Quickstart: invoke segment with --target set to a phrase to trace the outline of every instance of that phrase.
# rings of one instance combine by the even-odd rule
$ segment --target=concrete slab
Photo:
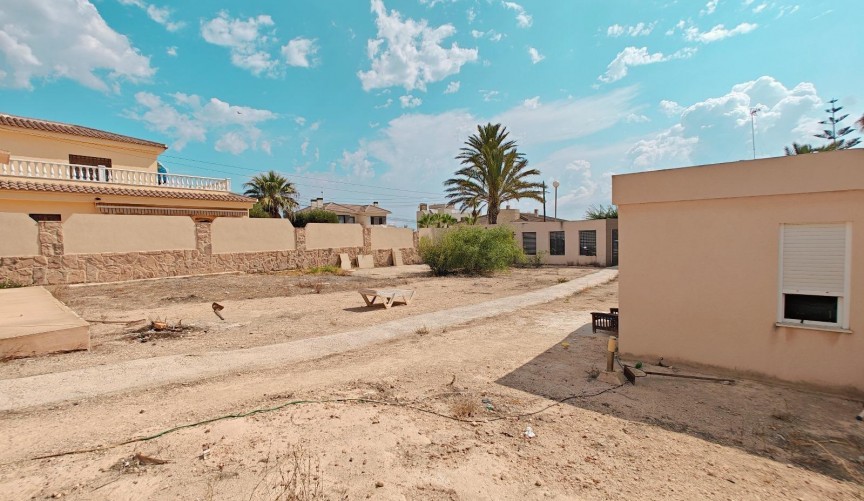
[[[392,252],[393,266],[403,266],[404,264],[402,257],[402,253],[400,249],[394,248],[393,247]]]
[[[340,266],[342,270],[351,270],[351,259],[347,253],[341,253],[339,254]]]
[[[371,255],[358,255],[357,260],[358,268],[363,269],[369,269],[374,268],[374,257]]]
[[[89,324],[57,299],[45,287],[31,287],[0,290],[0,358],[9,357],[24,357],[64,351],[90,350]]]

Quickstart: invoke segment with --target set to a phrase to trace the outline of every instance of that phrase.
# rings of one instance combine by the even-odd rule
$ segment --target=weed
[[[341,276],[346,274],[344,270],[337,266],[333,265],[323,265],[325,266],[320,266],[309,268],[303,271],[304,274],[315,275],[320,275],[324,274]]]
[[[313,501],[326,499],[323,490],[323,473],[320,466],[320,461],[304,450],[296,446],[290,446],[287,455],[281,460],[277,457],[276,468],[265,468],[263,477],[250,494],[249,499],[299,501]]]
[[[0,280],[0,289],[7,289],[18,288],[25,287],[22,283],[9,279]]]
[[[420,336],[425,335],[430,333],[429,329],[425,326],[424,326],[415,330],[415,334]]]
[[[593,366],[588,370],[586,372],[589,380],[594,380],[598,378],[600,374],[600,370],[595,366]]]
[[[557,279],[557,283],[562,284],[567,282],[571,279],[564,277],[560,277]]]
[[[452,402],[450,410],[451,411],[451,415],[457,418],[464,419],[472,416],[478,413],[480,408],[478,404],[472,399],[466,396],[462,396]]]

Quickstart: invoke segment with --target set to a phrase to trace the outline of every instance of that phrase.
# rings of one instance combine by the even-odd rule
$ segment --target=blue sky
[[[589,204],[610,202],[611,174],[753,158],[749,109],[757,106],[756,147],[758,157],[778,156],[791,141],[812,142],[826,100],[837,97],[854,118],[864,113],[860,35],[864,17],[859,0],[608,0],[519,0],[333,0],[327,1],[5,0],[0,9],[0,111],[80,124],[163,142],[171,146],[161,160],[172,172],[231,178],[236,190],[254,173],[273,168],[298,184],[301,203],[322,193],[327,200],[355,203],[380,202],[399,224],[412,222],[417,203],[443,201],[442,182],[455,171],[458,147],[480,122],[503,122],[546,182],[559,181],[559,217],[579,219]],[[518,203],[525,211],[539,207],[535,201]]]

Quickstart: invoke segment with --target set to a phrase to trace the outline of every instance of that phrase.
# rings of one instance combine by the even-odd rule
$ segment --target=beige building
[[[613,201],[618,207],[625,251],[620,262],[620,350],[644,360],[682,360],[811,384],[864,391],[864,310],[861,302],[864,297],[864,150],[859,149],[613,176]]]
[[[311,200],[310,205],[296,212],[303,212],[315,209],[321,209],[336,213],[339,219],[338,223],[349,224],[359,224],[365,227],[383,225],[387,225],[387,217],[391,212],[380,207],[377,201],[369,205],[346,204],[331,202],[324,202],[323,198],[319,197]]]
[[[427,203],[420,203],[416,215],[416,221],[419,222],[421,217],[427,214],[444,214],[452,216],[457,222],[461,222],[471,218],[471,213],[460,210],[454,205],[446,203],[429,204]]]
[[[506,223],[514,228],[517,240],[521,245],[526,255],[530,257],[540,255],[543,264],[589,266],[618,266],[618,219],[604,219],[602,220],[516,222]]]
[[[38,220],[66,220],[73,214],[124,214],[179,215],[208,218],[220,216],[246,217],[254,200],[231,193],[230,180],[195,176],[178,175],[159,170],[157,157],[168,148],[163,144],[81,126],[4,114],[0,113],[0,212],[25,213]]]

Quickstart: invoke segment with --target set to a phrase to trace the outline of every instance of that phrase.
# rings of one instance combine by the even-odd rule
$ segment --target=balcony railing
[[[230,192],[230,179],[224,179],[172,174],[110,168],[102,166],[91,166],[13,159],[6,164],[0,164],[0,176],[9,176],[60,181],[67,181],[137,186]]]

